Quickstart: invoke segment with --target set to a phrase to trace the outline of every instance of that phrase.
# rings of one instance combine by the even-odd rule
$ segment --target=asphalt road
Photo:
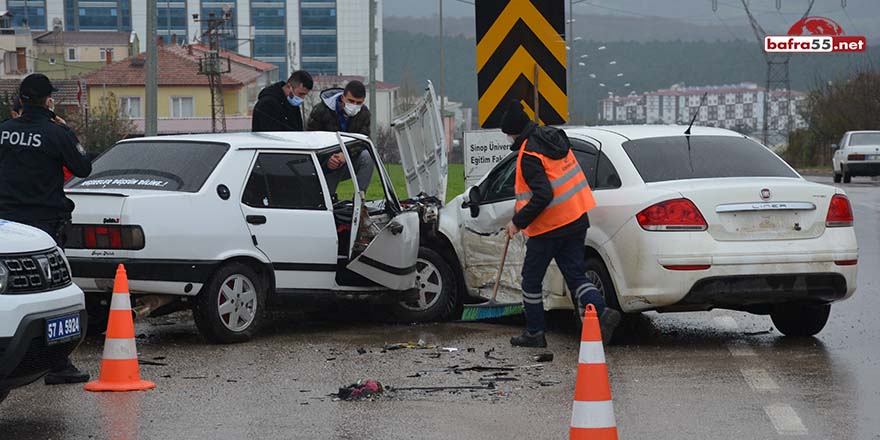
[[[140,366],[142,375],[158,384],[158,389],[142,393],[92,394],[75,385],[47,387],[40,382],[14,392],[0,407],[0,439],[556,439],[567,438],[575,376],[578,335],[567,325],[557,324],[548,337],[555,360],[537,367],[531,356],[545,350],[512,349],[506,340],[520,330],[519,323],[455,323],[397,327],[357,318],[355,308],[347,317],[315,321],[288,315],[275,317],[270,328],[254,342],[232,346],[206,345],[186,314],[157,318],[137,325],[140,359],[153,364]],[[880,294],[880,239],[880,189],[876,183],[859,177],[853,184],[843,185],[853,201],[860,248],[859,288],[853,299],[834,305],[828,327],[814,339],[800,340],[783,339],[766,317],[726,311],[680,314],[646,313],[625,327],[617,344],[606,348],[620,438],[631,439],[774,439],[792,436],[811,439],[880,439]],[[398,390],[372,401],[342,402],[328,396],[340,387],[360,379],[373,379],[397,387],[480,384],[480,379],[497,372],[458,371],[454,367],[514,367],[498,377],[517,379],[496,382],[496,389],[433,392]],[[75,363],[97,375],[102,341],[92,338],[75,354]],[[383,351],[384,344],[421,340],[439,348]],[[564,321],[567,315],[553,314],[553,321]],[[459,348],[449,353],[438,347]],[[814,178],[829,184],[831,178]]]

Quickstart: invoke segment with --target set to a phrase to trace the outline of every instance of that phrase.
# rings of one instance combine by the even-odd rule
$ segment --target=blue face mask
[[[287,99],[289,103],[293,106],[297,107],[303,104],[303,99],[297,96],[293,96],[293,97],[288,96]]]

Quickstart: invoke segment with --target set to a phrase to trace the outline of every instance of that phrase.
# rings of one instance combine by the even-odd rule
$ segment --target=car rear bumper
[[[716,307],[748,310],[756,305],[789,302],[808,302],[825,303],[847,298],[855,292],[856,284],[858,252],[853,228],[827,228],[819,238],[798,240],[718,242],[706,232],[648,232],[630,224],[603,247],[607,254],[606,258],[623,310],[629,312],[652,310],[670,311],[681,310],[706,310]]]
[[[70,353],[74,351],[84,339],[87,326],[87,315],[82,305],[77,305],[50,311],[30,314],[22,318],[14,335],[10,337],[0,338],[0,391],[8,390],[26,385],[40,378],[56,366],[63,365]],[[79,314],[81,334],[73,339],[53,345],[47,345],[45,337],[45,322],[47,318],[52,318],[70,314]]]
[[[112,291],[115,274],[119,263],[124,265],[128,279],[131,293],[147,293],[192,296],[197,294],[221,263],[217,261],[134,259],[116,259],[77,257],[68,257],[75,282],[88,292],[107,292]]]
[[[849,175],[870,176],[880,176],[880,162],[855,162],[851,161],[844,164],[846,170]]]

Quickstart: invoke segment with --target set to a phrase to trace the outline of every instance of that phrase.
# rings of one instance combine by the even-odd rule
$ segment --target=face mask
[[[55,106],[54,99],[50,98],[47,101],[47,107],[49,110],[54,112]]]
[[[345,103],[344,109],[345,113],[349,116],[352,117],[358,114],[362,107],[362,105],[347,103]]]
[[[288,96],[287,99],[289,103],[293,106],[297,107],[303,104],[303,99],[297,96]]]

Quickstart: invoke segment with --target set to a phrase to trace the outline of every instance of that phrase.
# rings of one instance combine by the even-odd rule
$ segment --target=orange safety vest
[[[518,154],[515,185],[516,199],[515,210],[519,211],[530,201],[532,194],[529,187],[522,176],[521,163],[524,154],[528,154],[541,160],[549,181],[553,190],[553,200],[523,232],[526,236],[531,237],[546,233],[572,223],[594,207],[596,203],[586,178],[571,149],[566,157],[558,160],[552,159],[536,152],[526,151],[526,141],[524,141]]]

